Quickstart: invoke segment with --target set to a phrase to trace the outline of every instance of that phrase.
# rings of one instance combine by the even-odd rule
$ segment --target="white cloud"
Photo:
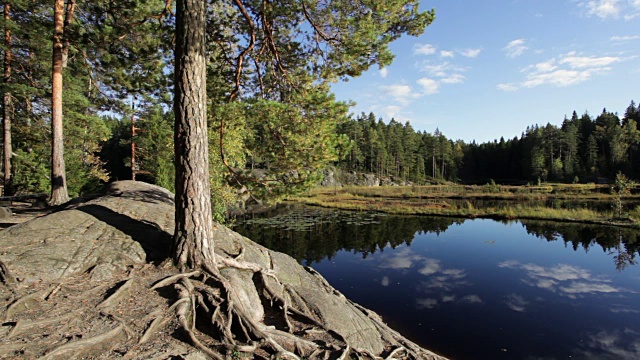
[[[611,70],[611,65],[630,59],[628,58],[609,56],[582,56],[573,52],[571,52],[549,60],[524,67],[521,71],[524,75],[524,79],[520,82],[506,83],[497,84],[498,89],[505,91],[515,91],[522,88],[532,88],[545,85],[560,87],[564,87],[584,82],[596,75],[605,73]]]
[[[502,84],[498,84],[497,87],[498,89],[503,91],[510,92],[515,91],[519,89],[519,87],[517,84],[509,83],[504,83]]]
[[[464,75],[460,74],[453,74],[449,76],[442,79],[441,82],[447,84],[456,84],[463,83],[465,79],[466,79]]]
[[[422,86],[423,90],[425,94],[430,95],[438,93],[439,87],[439,82],[433,79],[427,78],[426,77],[418,80],[417,83]]]
[[[511,58],[514,58],[522,55],[528,48],[525,44],[525,40],[523,39],[517,39],[510,42],[505,46],[504,51],[505,51],[507,56]]]
[[[572,68],[577,68],[579,69],[586,68],[603,67],[623,60],[623,58],[615,57],[589,57],[571,56],[567,56],[560,60],[559,63],[568,65]]]
[[[603,19],[610,18],[617,18],[621,11],[620,4],[620,0],[592,0],[582,4],[586,7],[587,14],[599,17]]]
[[[383,108],[382,107],[382,111],[387,118],[396,118],[402,109],[400,106],[392,105],[390,105]]]
[[[470,58],[474,58],[478,56],[481,53],[482,49],[480,48],[476,49],[466,49],[458,52],[462,55],[462,56]]]
[[[530,71],[531,72],[538,73],[551,72],[557,69],[555,58],[547,61],[539,63],[529,66],[522,70],[524,72]]]
[[[421,55],[431,55],[435,53],[436,53],[436,47],[430,44],[415,44],[413,48],[413,50],[414,54]]]
[[[531,88],[547,84],[558,87],[564,87],[583,82],[591,78],[591,73],[587,71],[558,70],[550,73],[535,73],[527,76],[527,80],[522,83],[521,86],[527,88]]]
[[[422,70],[428,73],[432,80],[426,85],[433,86],[437,85],[434,82],[441,84],[459,84],[464,82],[466,78],[462,73],[466,71],[466,68],[454,65],[447,61],[441,63],[435,64],[431,64],[423,65]]]
[[[629,35],[625,36],[614,36],[609,39],[614,42],[618,42],[631,41],[640,39],[640,35]],[[640,2],[640,0],[637,1]]]
[[[390,96],[395,100],[404,105],[409,104],[410,100],[414,99],[420,95],[416,93],[412,89],[409,85],[403,84],[395,84],[393,85],[386,85],[380,87],[386,96]]]
[[[604,19],[619,19],[621,14],[625,14],[621,17],[627,21],[634,19],[640,16],[640,0],[579,0],[578,5],[582,10],[583,14],[587,16],[595,16]]]
[[[456,55],[455,54],[453,51],[449,51],[443,50],[440,53],[440,55],[441,57],[452,58]]]
[[[388,70],[387,68],[383,68],[379,70],[379,74],[382,78],[386,78],[388,75]]]
[[[426,65],[422,68],[426,71],[432,76],[439,77],[445,77],[449,74],[448,73],[452,71],[452,67],[450,63],[448,62],[443,62],[445,63],[435,64]]]
[[[386,92],[388,95],[399,98],[403,98],[411,95],[412,91],[410,86],[406,85],[388,85],[382,87]]]
[[[390,282],[390,279],[386,276],[384,276],[381,281],[381,285],[385,287],[389,286]]]

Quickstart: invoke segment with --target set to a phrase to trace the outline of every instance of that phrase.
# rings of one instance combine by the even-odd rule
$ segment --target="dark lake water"
[[[469,220],[433,217],[388,216],[380,214],[347,212],[299,207],[293,207],[259,218],[239,220],[235,230],[269,248],[287,253],[302,263],[316,269],[335,287],[351,299],[379,313],[387,323],[420,345],[454,359],[640,359],[640,268],[635,264],[640,246],[639,231],[599,226],[525,221],[500,222],[491,220]]]

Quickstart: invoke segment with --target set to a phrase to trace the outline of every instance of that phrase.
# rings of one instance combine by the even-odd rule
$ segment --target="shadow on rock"
[[[135,241],[139,243],[147,255],[147,261],[154,262],[161,262],[169,256],[171,243],[172,239],[172,235],[161,229],[157,224],[141,220],[137,220],[125,215],[116,212],[104,206],[92,204],[77,207],[76,210],[84,212],[109,225],[121,231],[125,234],[129,236]],[[144,195],[146,200],[148,195]]]

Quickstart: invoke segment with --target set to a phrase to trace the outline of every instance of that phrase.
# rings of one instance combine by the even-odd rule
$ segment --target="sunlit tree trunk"
[[[5,88],[3,99],[3,165],[4,173],[3,177],[4,189],[4,195],[12,195],[11,179],[12,173],[11,163],[12,153],[12,140],[11,136],[12,114],[12,96],[8,86],[11,79],[11,64],[13,55],[11,46],[12,44],[12,38],[11,31],[9,27],[10,15],[10,3],[4,3],[4,13],[5,27],[4,31],[5,39],[4,70],[3,76]]]
[[[212,211],[211,210],[206,109],[206,74],[205,29],[206,2],[199,0],[178,0],[176,6],[175,91],[174,105],[175,117],[174,135],[176,172],[175,229],[172,252],[176,264],[182,269],[199,267],[206,264],[213,265]]]
[[[52,119],[51,123],[52,129],[52,163],[51,178],[52,186],[50,199],[49,201],[51,205],[58,205],[67,202],[69,199],[67,190],[63,143],[63,119],[62,115],[63,67],[64,58],[63,42],[64,20],[64,0],[55,0],[54,11],[54,26],[53,45],[52,68]]]

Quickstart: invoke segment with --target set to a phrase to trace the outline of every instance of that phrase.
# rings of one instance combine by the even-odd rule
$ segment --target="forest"
[[[315,64],[307,64],[304,51],[314,52],[313,47],[292,49],[279,45],[279,53],[267,53],[268,43],[264,43],[253,64],[244,63],[242,78],[237,77],[237,56],[247,38],[239,35],[243,29],[233,29],[228,5],[211,6],[207,27],[207,40],[210,45],[207,64],[207,108],[212,194],[219,215],[241,189],[247,189],[261,198],[279,198],[311,187],[319,181],[321,170],[331,163],[345,170],[371,173],[419,183],[441,180],[482,183],[492,180],[507,183],[546,181],[587,182],[613,178],[618,171],[638,179],[639,107],[632,101],[622,118],[605,110],[595,118],[587,113],[563,119],[562,125],[530,126],[517,138],[479,144],[450,140],[437,129],[432,133],[414,130],[410,123],[386,122],[372,114],[348,115],[348,102],[336,100],[329,85],[342,77],[356,76],[373,63],[388,64],[393,56],[386,52],[377,58],[339,66],[327,58]],[[3,21],[4,70],[1,84],[3,129],[3,182],[5,195],[50,192],[52,179],[53,114],[64,112],[63,132],[65,180],[69,197],[94,192],[107,182],[132,178],[160,185],[174,191],[173,47],[174,17],[169,3],[162,1],[113,3],[109,1],[67,2],[56,19],[51,5],[32,0],[5,2]],[[60,109],[53,112],[52,56],[58,53],[60,76],[64,73]],[[388,42],[410,28],[408,24],[384,40]],[[272,72],[300,68],[279,78]]]
[[[17,0],[3,2],[3,76],[0,85],[2,92],[3,195],[51,192],[50,205],[60,204],[75,196],[95,192],[106,182],[128,179],[150,182],[175,191],[174,145],[174,84],[177,17],[172,1],[56,1],[55,5],[34,0]],[[206,69],[206,117],[211,191],[216,214],[220,214],[239,192],[248,191],[255,197],[276,199],[312,187],[320,178],[322,169],[339,158],[350,146],[349,139],[335,131],[337,126],[348,121],[348,102],[336,100],[330,89],[331,83],[359,75],[373,65],[382,67],[394,60],[388,44],[403,35],[419,35],[434,18],[434,11],[418,12],[418,3],[405,1],[392,4],[355,4],[339,1],[330,3],[292,2],[277,4],[235,1],[207,4],[205,29]],[[298,27],[305,21],[310,27]]]
[[[552,181],[572,183],[603,182],[611,180],[620,172],[631,178],[639,178],[640,145],[640,108],[632,99],[622,118],[605,109],[596,118],[586,112],[580,117],[574,110],[571,118],[565,117],[560,126],[548,123],[544,126],[536,124],[526,128],[520,137],[478,144],[449,139],[437,129],[432,133],[414,130],[409,122],[402,124],[392,119],[387,123],[373,114],[363,114],[338,125],[338,131],[350,139],[352,146],[337,166],[345,170],[367,172],[400,180],[418,183],[443,180],[468,183],[486,183],[492,180],[502,183],[529,183]]]

